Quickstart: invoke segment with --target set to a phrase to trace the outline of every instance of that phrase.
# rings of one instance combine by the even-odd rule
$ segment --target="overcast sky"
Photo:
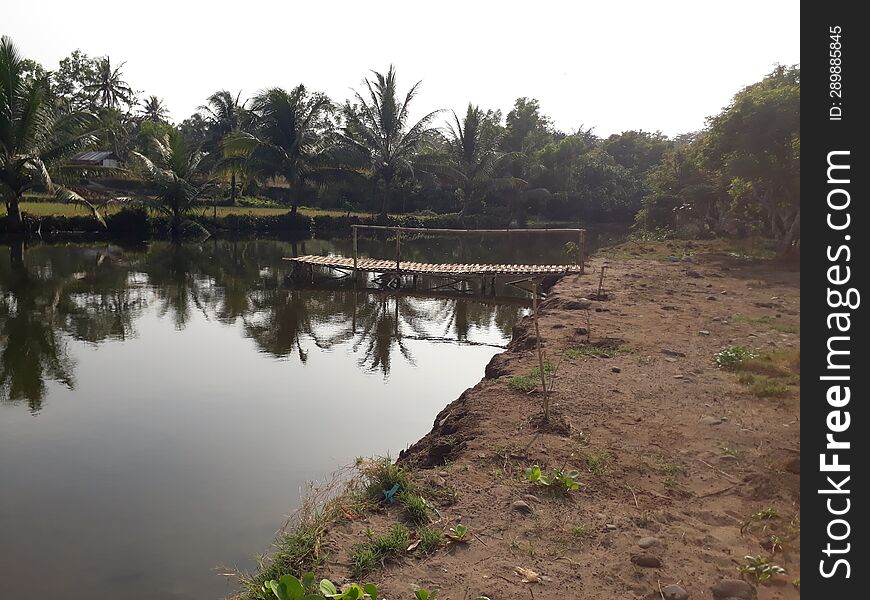
[[[741,87],[758,80],[778,63],[799,63],[799,5],[798,1],[745,0],[718,1],[523,1],[440,0],[436,2],[353,1],[305,2],[251,0],[240,2],[173,0],[82,2],[71,0],[38,0],[5,2],[0,32],[11,36],[24,55],[54,70],[59,60],[78,47],[91,56],[109,55],[115,61],[125,61],[124,78],[137,90],[164,98],[174,121],[184,120],[214,91],[225,88],[249,96],[265,87],[304,84],[341,101],[351,95],[371,69],[385,71],[391,62],[397,65],[401,90],[422,79],[416,113],[442,108],[463,111],[469,101],[507,113],[517,96],[535,97],[559,129],[570,132],[585,124],[602,136],[629,129],[660,130],[669,135],[701,129],[705,117],[719,111]]]

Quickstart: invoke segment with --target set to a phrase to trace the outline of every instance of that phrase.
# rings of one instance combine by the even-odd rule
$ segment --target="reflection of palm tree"
[[[244,327],[247,335],[255,340],[260,349],[280,357],[288,356],[295,351],[304,364],[307,360],[307,352],[301,346],[301,336],[312,333],[312,318],[306,298],[301,292],[284,290],[276,289],[264,290],[252,298],[253,313],[244,319]]]
[[[16,242],[17,248],[13,249],[9,263],[13,267],[2,278],[8,283],[0,300],[0,338],[3,348],[0,354],[0,398],[15,401],[23,399],[27,401],[31,411],[36,412],[40,409],[45,390],[45,379],[52,379],[72,388],[74,363],[69,356],[64,342],[54,324],[56,294],[52,282],[28,273],[23,262],[23,242]]]

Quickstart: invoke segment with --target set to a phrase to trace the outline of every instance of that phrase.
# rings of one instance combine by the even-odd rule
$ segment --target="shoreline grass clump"
[[[361,577],[381,566],[388,560],[396,557],[405,552],[409,545],[410,537],[410,531],[404,524],[395,523],[386,535],[375,536],[371,531],[367,531],[369,541],[353,545],[351,552],[351,569],[354,577]]]
[[[444,540],[442,532],[437,528],[433,526],[427,526],[419,529],[417,533],[420,541],[419,548],[423,554],[428,555],[433,554],[442,544]]]
[[[542,380],[540,367],[535,367],[526,375],[522,375],[512,376],[508,381],[508,386],[514,390],[528,393],[538,388]],[[555,373],[557,367],[547,360],[543,366],[544,375],[549,376]]]
[[[409,490],[404,490],[398,497],[398,503],[402,506],[409,521],[416,525],[427,524],[430,520],[430,509],[425,499],[420,495]]]

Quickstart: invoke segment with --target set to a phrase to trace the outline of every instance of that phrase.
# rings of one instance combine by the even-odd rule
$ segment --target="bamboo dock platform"
[[[310,279],[314,281],[314,268],[319,267],[341,272],[343,277],[353,275],[356,281],[356,273],[376,273],[375,282],[394,289],[402,286],[404,276],[410,276],[415,289],[419,276],[447,279],[447,283],[428,289],[436,290],[448,287],[460,291],[466,291],[471,280],[480,279],[480,294],[486,293],[488,279],[490,290],[494,294],[497,278],[508,278],[507,284],[523,288],[518,284],[545,277],[572,274],[584,274],[585,254],[585,229],[560,229],[468,230],[412,228],[369,225],[352,225],[353,239],[353,257],[329,255],[308,255],[284,259],[293,262],[297,277],[306,266]],[[418,234],[445,233],[456,234],[491,234],[572,233],[578,235],[578,261],[573,264],[479,264],[423,263],[403,261],[401,257],[401,238],[403,232]],[[358,233],[360,229],[380,230],[394,232],[396,241],[395,259],[388,260],[360,257],[358,251]]]
[[[441,263],[424,263],[366,258],[358,258],[355,262],[354,257],[309,255],[285,259],[301,265],[307,265],[334,269],[378,273],[392,273],[444,277],[460,277],[491,276],[495,275],[525,277],[582,273],[582,267],[578,264],[546,265],[532,264],[463,264]]]

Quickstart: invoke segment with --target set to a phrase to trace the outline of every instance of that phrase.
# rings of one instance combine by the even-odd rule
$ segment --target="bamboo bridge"
[[[492,230],[427,229],[368,225],[353,225],[353,257],[329,255],[307,255],[298,257],[284,258],[300,268],[307,267],[312,281],[315,267],[327,268],[340,273],[342,277],[363,273],[376,273],[375,281],[383,286],[395,288],[402,286],[404,276],[410,276],[416,290],[418,276],[447,279],[448,283],[429,288],[433,290],[449,287],[456,288],[479,278],[481,284],[481,293],[485,293],[488,279],[491,290],[495,290],[496,278],[508,279],[507,284],[514,285],[548,276],[584,273],[585,245],[585,229],[502,229]],[[505,234],[575,233],[578,237],[578,261],[572,264],[550,264],[426,263],[403,261],[401,255],[401,232],[422,233],[477,234],[497,233]],[[379,259],[360,257],[357,249],[358,229],[388,230],[396,233],[396,253],[394,259]]]

